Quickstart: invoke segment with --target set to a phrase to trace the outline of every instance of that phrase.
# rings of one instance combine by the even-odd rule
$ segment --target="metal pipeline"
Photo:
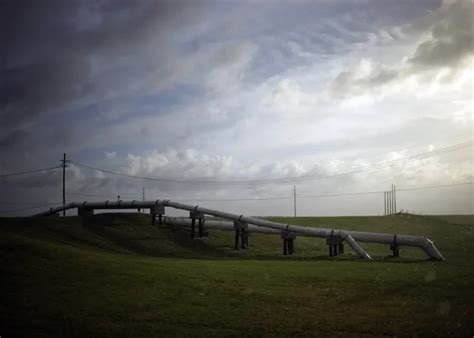
[[[261,227],[273,229],[281,231],[292,232],[296,234],[314,237],[325,238],[336,236],[343,238],[360,257],[366,259],[370,259],[369,254],[363,249],[359,245],[356,241],[365,242],[387,244],[393,244],[395,240],[397,245],[419,247],[424,250],[430,259],[442,261],[444,258],[434,245],[432,241],[425,237],[420,236],[400,235],[354,231],[340,230],[306,227],[289,224],[284,224],[246,216],[229,213],[202,207],[189,205],[168,200],[157,200],[155,201],[117,201],[70,203],[67,205],[51,209],[36,215],[47,215],[57,213],[61,211],[74,208],[95,209],[125,209],[152,208],[156,206],[162,206],[206,214],[231,220],[243,222]]]

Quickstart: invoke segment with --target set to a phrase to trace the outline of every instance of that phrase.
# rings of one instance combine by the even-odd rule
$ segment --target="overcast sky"
[[[404,158],[472,140],[473,116],[474,7],[472,1],[285,1],[273,0],[233,1],[1,1],[0,150],[0,174],[56,166],[64,152],[74,162],[133,175],[191,181],[186,183],[149,181],[109,175],[71,163],[67,169],[67,201],[141,198],[143,186],[148,199],[174,199],[249,215],[291,215],[293,211],[293,184],[297,188],[298,215],[361,215],[383,213],[383,194],[311,198],[305,196],[389,190],[391,184],[404,188],[472,182],[472,147],[361,173],[296,182],[248,184],[241,181],[330,175],[371,164]],[[61,202],[61,170],[0,179],[1,210]],[[473,213],[472,184],[427,190],[399,191],[397,208],[424,213]],[[269,198],[287,199],[240,201],[201,201],[207,199]],[[209,180],[224,182],[217,184],[202,183]],[[240,184],[224,183],[238,180]]]

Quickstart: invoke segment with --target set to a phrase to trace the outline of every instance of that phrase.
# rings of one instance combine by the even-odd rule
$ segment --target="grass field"
[[[0,219],[0,313],[1,319],[0,336],[61,337],[240,336],[338,336],[342,337],[419,336],[472,336],[474,332],[474,305],[473,228],[468,225],[452,224],[446,219],[408,215],[369,217],[272,218],[286,223],[360,230],[424,235],[432,239],[445,258],[446,262],[429,262],[421,250],[402,247],[400,259],[386,258],[390,253],[387,246],[362,244],[373,257],[374,261],[362,261],[346,247],[346,256],[329,258],[324,240],[298,237],[295,243],[296,255],[284,258],[279,235],[251,235],[249,249],[233,251],[233,232],[212,231],[207,238],[191,240],[187,231],[165,227],[153,228],[147,216],[132,214],[106,214],[95,216],[84,225],[78,217],[56,218]]]

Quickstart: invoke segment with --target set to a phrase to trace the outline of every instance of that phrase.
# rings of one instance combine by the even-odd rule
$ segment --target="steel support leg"
[[[202,225],[203,221],[202,223],[203,220],[202,219],[198,219],[198,227],[199,237],[202,238],[203,236],[203,223]]]
[[[191,223],[191,238],[194,239],[195,235],[195,218],[192,218]]]
[[[240,232],[240,228],[237,227],[235,230],[235,250],[239,250],[239,244]]]

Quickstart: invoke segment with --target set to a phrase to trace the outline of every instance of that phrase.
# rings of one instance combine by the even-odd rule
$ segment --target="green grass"
[[[433,218],[442,220],[448,222],[446,223],[461,225],[474,225],[474,215],[434,215],[432,216],[428,216]]]
[[[428,262],[421,249],[403,248],[400,259],[389,259],[388,246],[363,244],[375,261],[360,261],[347,247],[345,256],[329,259],[324,240],[300,237],[295,241],[296,253],[293,257],[281,256],[281,239],[275,235],[252,235],[249,249],[236,251],[232,249],[233,232],[213,231],[206,238],[191,240],[187,231],[165,227],[153,228],[145,216],[126,214],[96,215],[85,224],[75,217],[62,218],[0,219],[0,336],[61,337],[240,336],[368,336],[472,336],[474,332],[474,307],[473,228],[467,225],[455,225],[438,218],[416,216],[364,217],[272,218],[286,223],[360,230],[425,235],[432,239],[446,258],[446,262]]]

